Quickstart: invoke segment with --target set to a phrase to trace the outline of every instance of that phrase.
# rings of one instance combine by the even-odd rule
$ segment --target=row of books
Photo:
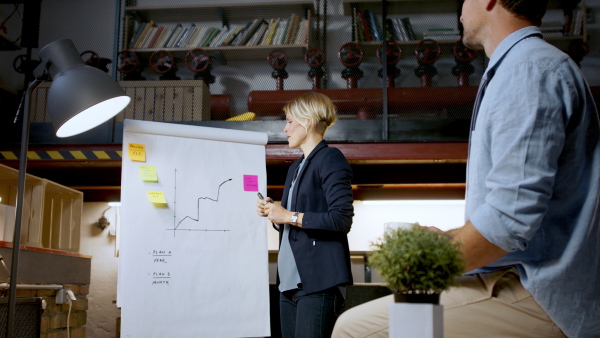
[[[429,39],[437,41],[454,42],[461,39],[461,34],[459,30],[455,28],[428,28],[423,33],[423,39]]]
[[[193,48],[231,46],[283,45],[306,44],[308,38],[309,24],[308,19],[301,19],[296,13],[287,18],[272,18],[267,21],[261,18],[253,19],[242,25],[232,25],[228,27],[217,28],[213,27],[200,27],[193,23],[184,28],[182,24],[178,24],[174,27],[164,26],[158,26],[152,21],[140,24],[129,43],[129,48],[137,49],[154,48]]]
[[[583,34],[583,23],[586,13],[581,7],[572,11],[565,11],[565,20],[562,33],[565,36],[579,36]]]
[[[370,10],[363,10],[353,7],[353,15],[352,22],[356,41],[360,42],[369,41],[384,41],[384,37],[386,40],[407,41],[417,40],[409,17],[399,18],[386,18],[386,28],[384,31],[382,24],[382,20],[380,16],[376,15]]]
[[[544,21],[541,26],[541,30],[544,37],[552,37],[575,36],[581,36],[583,33],[583,22],[585,18],[585,12],[580,9],[576,9],[572,11],[565,9],[564,16],[564,21]]]

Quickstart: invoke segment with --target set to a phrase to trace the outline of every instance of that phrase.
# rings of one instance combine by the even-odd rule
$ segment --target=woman
[[[330,337],[339,309],[343,306],[343,286],[352,284],[352,279],[347,234],[351,228],[353,213],[351,181],[352,171],[343,154],[336,148],[329,148],[323,139],[326,131],[336,120],[336,108],[327,96],[312,91],[290,101],[283,109],[286,115],[286,124],[284,130],[287,136],[290,148],[302,148],[303,156],[290,166],[287,176],[281,205],[272,204],[273,199],[257,200],[257,213],[278,225],[280,244],[278,259],[278,271],[277,282],[280,292],[280,316],[283,337]]]

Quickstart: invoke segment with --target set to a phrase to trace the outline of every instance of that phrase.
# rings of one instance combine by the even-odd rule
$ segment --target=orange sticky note
[[[151,202],[155,204],[166,204],[167,202],[165,197],[163,191],[147,191],[147,194]]]
[[[146,158],[145,145],[140,144],[128,143],[128,151],[129,157],[132,161],[136,161],[145,162]]]

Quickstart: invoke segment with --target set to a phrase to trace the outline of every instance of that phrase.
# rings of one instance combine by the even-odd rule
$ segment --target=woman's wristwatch
[[[297,223],[299,212],[295,212],[292,216],[291,224],[295,226],[296,224],[297,226]]]

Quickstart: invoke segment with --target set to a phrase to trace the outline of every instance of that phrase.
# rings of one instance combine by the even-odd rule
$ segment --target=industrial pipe
[[[471,109],[477,92],[477,87],[424,87],[420,88],[388,88],[388,100],[389,113],[393,114],[402,113],[430,113],[434,111],[441,111],[450,109],[463,108]],[[382,89],[377,88],[355,89],[333,89],[313,90],[329,96],[337,107],[340,114],[355,114],[359,117],[369,116],[382,111]],[[248,96],[248,111],[254,112],[259,116],[273,116],[282,115],[282,108],[289,100],[312,90],[283,90],[281,91],[251,91]]]

